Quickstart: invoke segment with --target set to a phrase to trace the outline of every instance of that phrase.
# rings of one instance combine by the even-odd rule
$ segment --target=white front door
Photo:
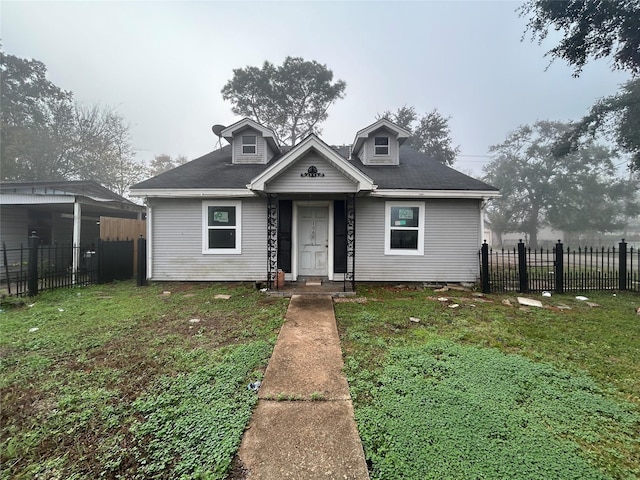
[[[329,208],[326,206],[300,206],[298,209],[298,259],[299,267],[298,274],[304,276],[328,276],[328,246]]]

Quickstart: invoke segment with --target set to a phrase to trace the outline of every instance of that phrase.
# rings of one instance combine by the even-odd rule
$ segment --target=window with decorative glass
[[[218,202],[203,202],[203,221],[204,225],[203,242],[203,253],[210,254],[241,254],[241,202],[218,201]]]
[[[424,202],[420,202],[388,201],[385,207],[385,254],[392,255],[422,255],[424,252]]]

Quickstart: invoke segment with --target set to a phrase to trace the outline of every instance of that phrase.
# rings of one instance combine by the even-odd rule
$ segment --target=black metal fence
[[[517,291],[524,293],[532,291],[549,291],[559,293],[570,291],[611,290],[628,290],[640,292],[640,250],[628,246],[624,239],[615,247],[605,248],[581,247],[570,249],[559,242],[551,249],[530,249],[521,240],[515,248],[509,249],[491,250],[485,241],[479,253],[482,289],[484,293]]]
[[[35,295],[41,291],[78,286],[83,286],[133,278],[133,240],[121,241],[110,241],[96,240],[94,249],[83,249],[73,246],[41,245],[37,236],[31,235],[28,246],[21,245],[16,248],[7,248],[5,243],[2,244],[2,270],[0,274],[0,290],[6,295]],[[78,266],[74,270],[73,263],[74,255],[78,256]]]

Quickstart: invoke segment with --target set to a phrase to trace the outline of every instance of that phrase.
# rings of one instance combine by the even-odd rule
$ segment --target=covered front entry
[[[328,276],[329,256],[329,206],[300,206],[297,208],[298,230],[297,240],[298,274],[301,276],[320,276],[324,277]]]
[[[348,285],[353,289],[355,285],[355,196],[362,196],[377,189],[372,180],[356,168],[337,150],[324,143],[312,134],[285,154],[274,164],[252,180],[247,187],[258,195],[267,195],[267,279],[269,288],[273,287],[280,271],[285,274],[285,281],[296,282],[299,277],[322,277],[331,282],[342,282],[344,292]]]

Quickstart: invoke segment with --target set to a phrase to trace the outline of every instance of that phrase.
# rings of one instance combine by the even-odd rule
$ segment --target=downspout
[[[152,261],[152,240],[153,242],[152,233],[152,208],[149,204],[146,198],[147,206],[146,231],[147,249],[146,247],[147,255],[147,278],[149,281],[152,277],[153,270]]]
[[[482,198],[480,201],[479,207],[480,211],[480,237],[479,241],[480,245],[487,239],[483,238],[485,237],[485,229],[484,214],[484,210],[487,204],[488,204],[488,200],[486,198]]]

